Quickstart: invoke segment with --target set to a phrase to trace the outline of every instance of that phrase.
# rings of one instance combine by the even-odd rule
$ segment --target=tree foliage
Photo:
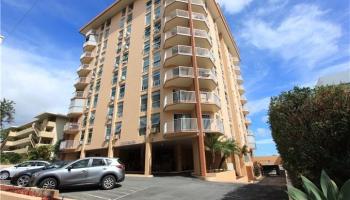
[[[5,153],[3,151],[0,155],[0,163],[3,164],[16,164],[22,161],[25,158],[22,155],[14,152],[9,152]]]
[[[31,160],[50,160],[53,149],[52,145],[42,145],[35,147],[30,150],[29,149],[28,155],[28,159]]]
[[[4,99],[0,101],[0,126],[1,130],[2,130],[5,123],[7,123],[8,124],[13,122],[14,118],[15,111],[14,104],[15,104],[14,101],[8,100],[4,98]]]
[[[269,110],[269,121],[273,138],[276,143],[277,148],[282,158],[284,167],[288,172],[293,184],[298,187],[302,186],[300,178],[301,174],[309,178],[311,181],[316,182],[320,177],[321,170],[325,169],[338,184],[343,184],[346,180],[350,178],[350,91],[349,85],[339,85],[337,86],[329,86],[317,87],[313,89],[295,87],[292,91],[284,92],[278,96],[271,99]]]

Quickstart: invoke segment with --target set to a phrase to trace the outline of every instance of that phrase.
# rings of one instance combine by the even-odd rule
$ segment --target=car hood
[[[5,170],[9,171],[15,169],[15,167],[13,166],[11,167],[1,168],[0,171],[4,171]]]

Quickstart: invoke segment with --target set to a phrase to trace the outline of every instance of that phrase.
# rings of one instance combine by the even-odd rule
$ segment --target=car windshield
[[[62,162],[57,162],[49,165],[46,167],[44,168],[46,169],[61,168],[71,162],[65,161],[60,161]]]

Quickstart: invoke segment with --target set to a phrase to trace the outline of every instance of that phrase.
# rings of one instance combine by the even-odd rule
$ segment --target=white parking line
[[[110,200],[110,198],[106,198],[95,195],[89,194],[87,193],[86,195],[96,198],[107,200]]]
[[[150,187],[145,187],[147,188],[137,190],[137,191],[129,193],[130,194],[126,194],[115,199],[113,200],[117,200],[125,197],[135,193],[141,191],[148,189]]]

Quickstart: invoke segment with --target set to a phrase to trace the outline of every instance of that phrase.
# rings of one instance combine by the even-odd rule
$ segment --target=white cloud
[[[308,4],[300,4],[293,7],[287,15],[279,21],[272,17],[268,18],[269,21],[263,19],[255,16],[249,19],[244,25],[241,36],[247,41],[251,43],[259,49],[267,49],[274,53],[278,54],[287,61],[302,63],[307,67],[312,68],[319,62],[335,54],[339,51],[339,47],[338,42],[342,35],[342,30],[340,26],[332,21],[326,16],[327,12],[322,10],[317,6]]]
[[[16,104],[15,107],[16,111],[15,120],[15,124],[25,123],[41,112],[47,111],[49,112],[66,113],[68,109],[69,101],[72,96],[73,88],[73,82],[76,75],[73,70],[67,70],[67,66],[75,67],[79,62],[71,62],[73,61],[63,59],[59,54],[54,55],[50,58],[39,53],[36,53],[27,49],[23,50],[9,46],[3,45],[1,54],[2,60],[1,79],[1,97],[14,100]]]
[[[271,131],[269,129],[265,128],[257,128],[255,132],[256,137],[257,136],[264,137],[271,136]]]
[[[250,113],[252,115],[259,113],[263,111],[266,111],[268,108],[268,106],[270,102],[270,97],[266,97],[264,98],[251,101],[248,101],[247,106]]]
[[[264,123],[267,123],[268,119],[268,115],[264,115],[266,116],[261,117],[261,121]]]
[[[234,14],[238,13],[244,9],[246,7],[253,1],[251,0],[218,0],[218,2],[222,8],[223,8],[225,12],[232,14]]]
[[[272,138],[268,139],[266,139],[258,140],[257,139],[256,144],[260,145],[267,144],[275,144]]]

